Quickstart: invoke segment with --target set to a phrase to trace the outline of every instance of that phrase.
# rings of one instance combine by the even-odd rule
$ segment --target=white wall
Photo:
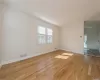
[[[3,13],[3,4],[0,4],[0,65],[1,67],[2,55],[2,50],[1,52],[2,48],[1,46],[2,42],[2,25]]]
[[[0,67],[1,65],[1,59],[2,61],[1,57],[2,59],[1,55],[2,57],[1,48],[1,25],[0,28]]]
[[[3,33],[2,38],[3,40],[2,45],[3,61],[2,63],[5,64],[16,61],[24,59],[20,57],[21,54],[25,54],[26,52],[27,56],[28,57],[24,57],[26,58],[38,55],[44,53],[51,52],[49,51],[53,51],[56,49],[54,48],[59,48],[59,27],[56,26],[45,22],[35,17],[33,17],[25,13],[21,12],[20,11],[9,8],[10,9],[5,10],[4,17]],[[53,30],[53,35],[54,33],[53,40],[53,44],[51,44],[39,45],[37,42],[37,27],[40,26],[51,27]]]
[[[67,25],[61,29],[61,38],[62,36],[61,41],[61,48],[65,50],[70,51],[77,53],[79,53],[83,54],[84,44],[84,36],[83,38],[84,35],[84,21],[78,21],[80,22],[77,21],[76,23],[72,23],[68,25]],[[80,37],[81,35],[82,37],[82,38]]]

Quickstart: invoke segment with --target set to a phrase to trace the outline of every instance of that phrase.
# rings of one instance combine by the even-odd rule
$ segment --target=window
[[[47,43],[52,43],[52,36],[53,38],[52,33],[53,33],[52,29],[47,28]]]
[[[39,26],[38,29],[38,43],[41,44],[45,44],[46,42],[46,29],[43,27]]]
[[[38,29],[38,42],[39,44],[52,43],[53,32],[52,29],[39,26]]]

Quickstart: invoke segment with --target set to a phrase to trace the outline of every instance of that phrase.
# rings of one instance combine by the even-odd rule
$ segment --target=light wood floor
[[[46,54],[35,57],[25,60],[10,64],[6,65],[3,66],[0,71],[0,80],[100,80],[100,58],[90,57],[85,57],[82,55],[76,54],[72,54],[72,53],[60,50],[58,51],[57,51]]]

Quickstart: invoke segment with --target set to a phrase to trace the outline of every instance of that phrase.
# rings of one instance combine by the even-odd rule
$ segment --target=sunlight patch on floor
[[[55,58],[66,59],[68,59],[70,57],[68,56],[57,55]]]
[[[91,75],[91,65],[89,65],[88,71],[88,75]]]
[[[68,53],[63,53],[60,55],[55,56],[55,58],[62,59],[67,59],[74,54]]]
[[[62,55],[67,56],[72,56],[74,54],[70,53],[62,53]]]

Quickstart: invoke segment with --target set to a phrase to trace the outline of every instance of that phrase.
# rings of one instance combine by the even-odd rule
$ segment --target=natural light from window
[[[44,27],[39,26],[38,29],[38,33],[41,34],[46,34],[46,31]]]
[[[74,55],[71,53],[63,53],[60,55],[55,56],[55,58],[60,59],[67,59],[72,56]]]
[[[49,43],[47,44],[53,43],[53,30],[50,28],[48,28],[40,26],[38,28],[38,43],[40,44],[44,44]]]

